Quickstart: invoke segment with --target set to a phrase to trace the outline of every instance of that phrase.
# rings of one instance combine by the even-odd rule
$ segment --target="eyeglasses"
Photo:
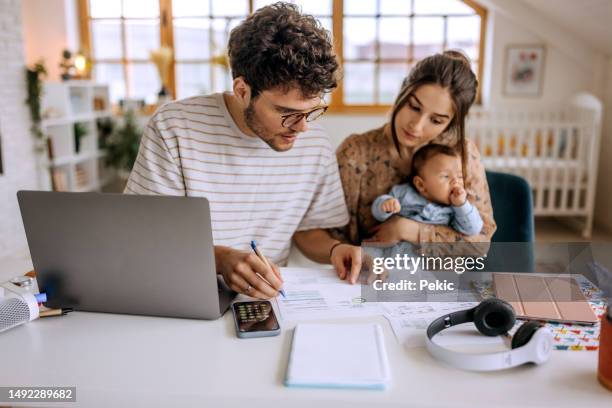
[[[282,126],[286,128],[290,128],[305,118],[306,122],[311,122],[321,117],[325,113],[329,106],[323,106],[314,109],[308,112],[301,112],[293,113],[285,115],[281,115],[282,122]]]

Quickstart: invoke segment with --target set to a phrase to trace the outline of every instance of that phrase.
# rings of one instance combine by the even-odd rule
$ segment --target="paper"
[[[476,302],[397,302],[380,304],[384,317],[389,321],[398,342],[407,347],[419,347],[425,345],[425,330],[432,321],[441,316],[452,312],[471,308],[478,304]],[[467,344],[502,343],[499,339],[494,341],[489,338],[482,339],[483,336],[477,337],[472,335],[471,329],[476,330],[472,325],[468,331],[461,327],[453,331],[447,330],[436,336],[436,342],[440,344],[454,344],[469,345]]]
[[[284,322],[292,322],[347,317],[384,316],[389,322],[398,341],[408,347],[424,346],[425,330],[431,321],[446,313],[473,307],[478,302],[365,302],[361,295],[361,285],[352,285],[339,279],[333,269],[281,268],[283,278],[286,297],[277,297],[279,314]],[[455,332],[443,333],[436,337],[437,341],[445,342],[447,337],[449,342],[460,344],[480,344],[501,343],[499,339],[493,341],[488,338],[484,340],[468,333],[463,333],[459,330]]]
[[[361,288],[359,284],[352,285],[345,281],[340,280],[333,269],[282,268],[281,273],[284,281],[285,299],[280,295],[277,299],[280,314],[283,321],[297,321],[344,317],[374,316],[382,314],[378,304],[365,302],[361,295]]]
[[[377,324],[326,324],[304,323],[296,326],[292,343],[285,384],[289,386],[310,387],[357,388],[368,388],[383,389],[392,381],[381,327]]]

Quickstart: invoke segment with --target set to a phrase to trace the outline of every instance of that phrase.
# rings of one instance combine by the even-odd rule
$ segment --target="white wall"
[[[29,112],[25,104],[26,94],[23,41],[21,29],[21,5],[19,0],[0,0],[0,129],[4,170],[4,174],[0,176],[0,257],[22,251],[26,246],[26,242],[16,198],[16,191],[20,189],[38,189],[38,183],[33,146],[33,139],[29,131],[30,121]]]
[[[566,100],[579,91],[592,91],[593,87],[592,80],[595,68],[594,64],[578,64],[568,55],[540,36],[519,26],[505,14],[493,12],[490,17],[493,29],[490,34],[492,43],[491,52],[487,56],[491,62],[490,70],[487,74],[490,81],[490,87],[484,104],[495,106],[500,104],[525,107],[536,106],[543,104],[556,104]],[[505,57],[505,52],[507,44],[543,44],[545,48],[543,83],[541,97],[511,97],[504,95],[503,88]]]
[[[599,171],[597,189],[595,213],[595,224],[612,232],[612,184],[609,177],[612,173],[612,72],[612,56],[608,56],[604,62],[605,69],[604,82],[601,92],[604,105],[603,120],[603,128],[600,153]]]
[[[62,51],[67,48],[73,52],[79,51],[78,36],[78,16],[76,12],[76,0],[22,0],[23,29],[26,63],[30,65],[43,58],[48,72],[48,79],[56,81],[60,79],[60,64]]]

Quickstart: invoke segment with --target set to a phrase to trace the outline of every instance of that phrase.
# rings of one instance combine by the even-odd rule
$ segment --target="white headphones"
[[[501,299],[491,298],[483,301],[474,308],[455,312],[439,317],[431,323],[427,329],[426,347],[432,356],[448,364],[461,369],[477,371],[494,371],[518,366],[527,363],[541,364],[548,360],[552,347],[552,333],[538,321],[528,321],[520,326],[512,338],[511,345],[511,350],[499,352],[476,354],[459,352],[444,348],[433,341],[434,336],[445,329],[462,323],[473,322],[481,334],[489,336],[496,336],[507,333],[515,324],[515,313],[511,305]]]

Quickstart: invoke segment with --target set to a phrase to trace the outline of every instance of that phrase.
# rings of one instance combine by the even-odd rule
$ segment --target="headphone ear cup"
[[[512,338],[511,344],[511,348],[514,349],[521,347],[527,344],[531,339],[537,330],[544,325],[537,321],[531,320],[521,325]]]
[[[474,323],[480,333],[489,336],[496,336],[506,333],[514,326],[515,320],[515,315],[514,310],[510,304],[500,299],[491,298],[483,301],[474,309]]]

